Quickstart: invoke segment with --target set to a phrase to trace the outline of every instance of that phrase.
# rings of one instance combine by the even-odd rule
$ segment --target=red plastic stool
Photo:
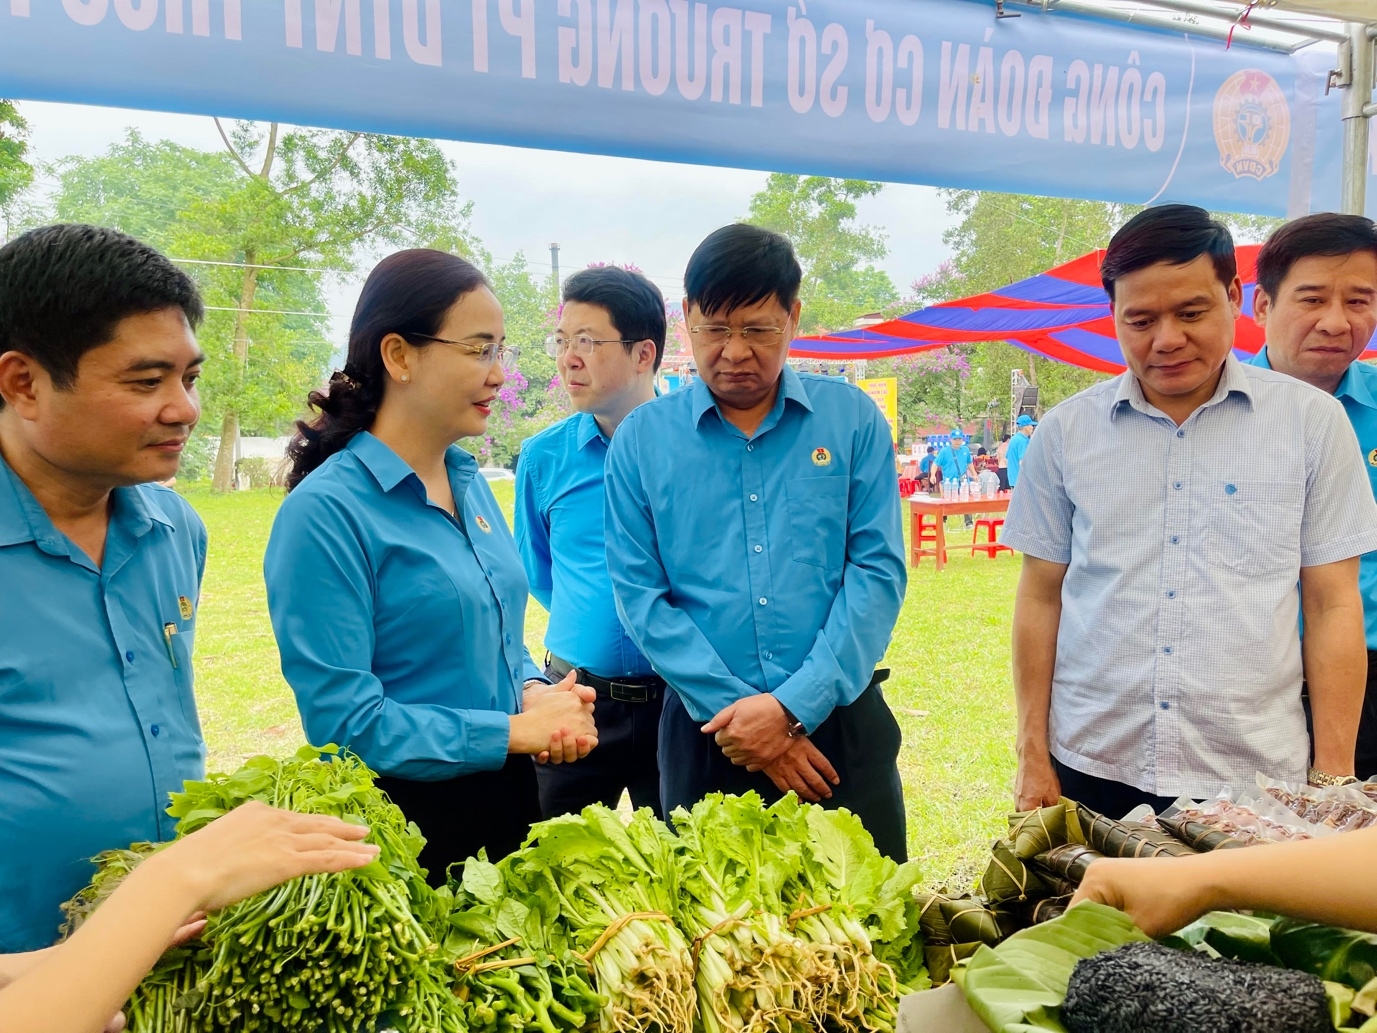
[[[916,565],[924,555],[936,556],[937,526],[938,517],[934,514],[921,514],[917,540],[911,544],[912,562]],[[922,548],[927,545],[932,545],[930,549]]]
[[[977,550],[985,552],[990,559],[994,559],[999,552],[1013,552],[1012,549],[998,542],[998,534],[1004,523],[1004,519],[980,519],[975,522],[970,555],[974,556]],[[979,541],[979,536],[982,526],[986,531],[986,539],[983,543]]]

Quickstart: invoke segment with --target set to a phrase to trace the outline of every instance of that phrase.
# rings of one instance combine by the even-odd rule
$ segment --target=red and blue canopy
[[[1115,375],[1125,369],[1099,270],[1104,251],[1097,251],[992,292],[931,306],[870,327],[821,336],[797,338],[790,350],[795,357],[853,361],[907,355],[960,343],[1007,341],[1039,356]],[[1251,358],[1264,344],[1264,334],[1251,318],[1255,285],[1256,244],[1237,248],[1239,271],[1244,283],[1243,314],[1237,323],[1235,351],[1242,359]]]

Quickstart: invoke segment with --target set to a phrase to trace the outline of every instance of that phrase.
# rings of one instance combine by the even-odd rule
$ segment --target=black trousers
[[[873,682],[851,705],[837,708],[809,738],[833,765],[841,780],[823,807],[848,809],[859,816],[882,853],[900,862],[907,859],[905,807],[897,763],[902,734],[877,682]],[[690,808],[710,792],[736,794],[755,791],[769,804],[783,796],[764,772],[751,773],[727,759],[712,737],[701,732],[701,724],[688,713],[677,693],[670,689],[666,697],[660,724],[661,793],[665,814],[681,806]]]
[[[541,813],[547,818],[579,811],[596,802],[616,809],[624,791],[628,792],[634,808],[649,807],[662,819],[658,754],[658,731],[663,702],[663,692],[644,702],[627,702],[613,699],[610,694],[600,690],[594,707],[599,745],[585,758],[571,764],[536,765]],[[557,682],[568,672],[547,664],[546,675]]]
[[[1359,778],[1377,779],[1377,651],[1369,651],[1367,681],[1364,707],[1359,729],[1355,759],[1355,772]]]
[[[1355,774],[1361,779],[1377,779],[1377,651],[1368,650],[1368,659],[1366,690],[1355,750]],[[1303,684],[1302,697],[1308,733],[1313,744],[1313,721],[1307,685]]]
[[[1151,794],[1126,784],[1093,776],[1069,767],[1053,757],[1053,765],[1061,785],[1061,795],[1115,820],[1122,818],[1141,804],[1147,804],[1160,814],[1175,801],[1176,797],[1162,797]]]
[[[438,782],[421,782],[380,775],[376,783],[418,826],[427,841],[419,859],[431,887],[444,885],[448,867],[486,850],[488,859],[494,862],[519,848],[529,832],[530,825],[541,819],[534,762],[528,755],[510,755],[502,768]]]

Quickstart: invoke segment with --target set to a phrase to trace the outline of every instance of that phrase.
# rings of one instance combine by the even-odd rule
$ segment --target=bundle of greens
[[[416,859],[425,840],[373,783],[373,773],[356,757],[338,754],[334,747],[305,748],[285,762],[257,756],[232,775],[213,775],[174,794],[169,813],[178,818],[177,837],[188,835],[240,804],[254,800],[303,813],[329,814],[370,827],[369,841],[381,846],[380,856],[368,866],[348,872],[300,878],[210,915],[200,939],[168,954],[134,994],[127,1011],[133,1033],[248,1031],[350,1031],[375,1028],[384,1018],[402,1027],[460,1033],[458,1011],[436,962],[436,945],[419,917],[431,914],[435,904]],[[95,881],[68,906],[72,926],[79,923],[147,851],[103,855]]]
[[[636,814],[628,827],[608,808],[597,806],[536,825],[523,848],[494,866],[481,857],[465,863],[462,879],[450,886],[455,898],[447,951],[457,954],[458,995],[470,1030],[518,1029],[532,1023],[546,1033],[585,1028],[596,1017],[599,1029],[670,1033],[687,1033],[693,1026],[694,1004],[692,957],[689,946],[667,911],[677,892],[674,836],[646,810]]]
[[[766,809],[755,793],[737,797],[714,794],[673,816],[683,847],[683,893],[676,917],[697,945],[699,1017],[705,1031],[787,1029],[792,1025],[847,1030],[893,1030],[899,996],[927,985],[919,926],[919,906],[913,892],[919,876],[916,864],[899,865],[879,854],[860,821],[850,813],[801,804],[792,793]]]

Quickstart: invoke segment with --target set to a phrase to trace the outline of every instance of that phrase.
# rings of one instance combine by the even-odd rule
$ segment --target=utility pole
[[[550,244],[550,250],[553,281],[557,292],[561,286],[559,259],[560,249],[560,244],[556,242]]]
[[[1345,27],[1349,38],[1340,48],[1341,60],[1335,84],[1344,90],[1342,112],[1344,132],[1343,145],[1343,180],[1341,208],[1346,214],[1365,215],[1371,126],[1368,120],[1377,114],[1377,104],[1373,104],[1374,72],[1374,50],[1377,43],[1377,24],[1348,23]]]

